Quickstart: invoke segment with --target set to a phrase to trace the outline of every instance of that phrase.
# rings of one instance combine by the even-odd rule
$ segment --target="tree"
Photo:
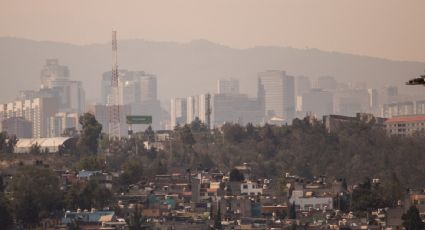
[[[391,178],[384,183],[383,194],[385,201],[393,207],[397,206],[398,201],[403,199],[404,193],[405,190],[401,184],[396,174],[393,172],[391,176]]]
[[[21,223],[28,228],[37,223],[42,218],[57,216],[56,214],[62,209],[62,194],[59,188],[59,181],[56,175],[51,170],[34,166],[26,166],[19,169],[19,171],[14,177],[12,183],[12,187],[14,202],[16,213],[16,219]]]
[[[14,151],[14,149],[18,141],[17,137],[15,135],[9,136],[8,136],[7,132],[0,132],[0,153],[13,153]]]
[[[221,217],[221,209],[219,204],[217,205],[218,209],[214,222],[214,229],[216,230],[220,230],[224,228],[222,228]]]
[[[403,228],[404,226],[406,230],[421,230],[425,229],[425,224],[422,220],[419,214],[419,211],[416,206],[415,207],[414,205],[410,207],[408,211],[404,214],[402,216],[403,224],[402,222]]]
[[[95,154],[97,153],[99,139],[101,134],[102,129],[102,125],[96,120],[95,116],[89,113],[85,113],[85,114],[79,117],[79,122],[82,127],[82,129],[80,137],[78,141],[78,146],[80,150],[80,151],[88,153]]]
[[[104,162],[99,158],[95,156],[87,156],[80,160],[79,165],[79,169],[84,170],[96,171],[97,170],[102,170],[105,166]]]
[[[382,195],[381,188],[377,185],[373,185],[370,178],[366,178],[364,182],[358,185],[358,187],[353,191],[352,196],[352,209],[355,211],[368,211],[372,209],[381,208],[385,207],[386,205]]]
[[[150,125],[149,126],[144,132],[144,136],[146,140],[150,142],[154,142],[155,140],[155,133]]]
[[[7,198],[3,192],[0,192],[0,226],[4,229],[8,229],[13,224],[13,220],[12,211],[10,203]]]
[[[347,191],[348,189],[348,187],[347,182],[345,178],[343,178],[342,181],[341,185],[343,190],[343,191]]]
[[[233,142],[241,142],[245,137],[245,132],[243,128],[243,127],[238,124],[224,124],[222,128],[224,134],[223,134],[226,141]]]
[[[36,155],[42,154],[41,153],[41,146],[37,143],[33,144],[32,144],[29,150],[29,154]]]
[[[90,210],[92,208],[102,209],[109,205],[112,198],[112,194],[109,190],[99,183],[99,181],[95,179],[90,179],[87,183],[81,186],[75,185],[76,186],[71,188],[65,196],[66,198],[68,208],[73,208],[77,207],[82,209],[86,209]]]
[[[7,133],[5,132],[0,132],[0,152],[2,153],[6,153],[7,143]]]
[[[244,176],[238,169],[235,168],[231,170],[229,177],[230,181],[235,182],[240,182],[244,180],[245,179]]]
[[[289,215],[289,219],[296,219],[296,209],[295,202],[293,202],[290,206]]]
[[[192,132],[203,132],[208,130],[207,126],[197,117],[196,116],[195,120],[193,120],[190,124],[190,128]]]
[[[184,125],[180,130],[180,140],[183,144],[191,147],[192,145],[196,143],[191,131],[191,130],[188,125]]]
[[[12,136],[10,136],[7,141],[6,148],[6,153],[13,153],[14,151],[14,149],[18,141],[18,138],[14,135]]]
[[[123,185],[127,186],[134,183],[138,182],[141,178],[143,174],[143,168],[142,159],[139,157],[134,157],[129,159],[124,163],[123,167],[123,171],[124,171],[120,176],[120,183]]]
[[[0,192],[4,192],[5,188],[4,179],[3,181],[3,176],[4,175],[0,174]]]

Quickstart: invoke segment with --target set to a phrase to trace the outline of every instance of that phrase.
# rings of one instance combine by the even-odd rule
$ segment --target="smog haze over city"
[[[128,230],[153,229],[356,229],[390,230],[394,229],[425,230],[425,87],[425,0],[378,0],[372,1],[338,0],[41,0],[0,0],[0,229],[95,229]]]

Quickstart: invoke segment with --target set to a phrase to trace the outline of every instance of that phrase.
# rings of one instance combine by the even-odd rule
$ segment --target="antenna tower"
[[[119,89],[118,85],[119,79],[118,69],[117,56],[117,40],[116,35],[118,33],[114,30],[112,32],[112,42],[113,60],[112,71],[111,88],[111,92],[109,106],[109,139],[120,138],[120,118],[119,97]]]

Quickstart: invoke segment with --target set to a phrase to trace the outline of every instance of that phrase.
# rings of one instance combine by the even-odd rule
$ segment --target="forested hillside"
[[[219,133],[213,135],[185,127],[178,129],[177,134],[179,138],[174,139],[173,154],[173,165],[185,167],[189,165],[196,168],[200,164],[204,167],[215,167],[228,169],[244,162],[251,164],[256,175],[260,177],[275,177],[287,172],[308,178],[315,176],[323,175],[333,178],[346,178],[349,183],[357,183],[363,181],[365,177],[373,177],[388,178],[395,173],[395,174],[405,186],[425,187],[425,154],[424,137],[419,136],[407,137],[389,137],[382,128],[363,123],[345,125],[339,130],[333,133],[328,133],[321,123],[311,124],[305,120],[295,120],[292,126],[284,126],[280,127],[268,125],[261,127],[254,127],[249,125],[245,127],[233,124],[228,124],[223,127],[223,135]],[[189,138],[193,132],[194,139]]]

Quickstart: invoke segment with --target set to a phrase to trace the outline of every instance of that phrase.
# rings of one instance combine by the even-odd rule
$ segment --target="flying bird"
[[[406,82],[406,85],[424,85],[425,87],[425,75],[420,75],[420,77],[412,79]]]

